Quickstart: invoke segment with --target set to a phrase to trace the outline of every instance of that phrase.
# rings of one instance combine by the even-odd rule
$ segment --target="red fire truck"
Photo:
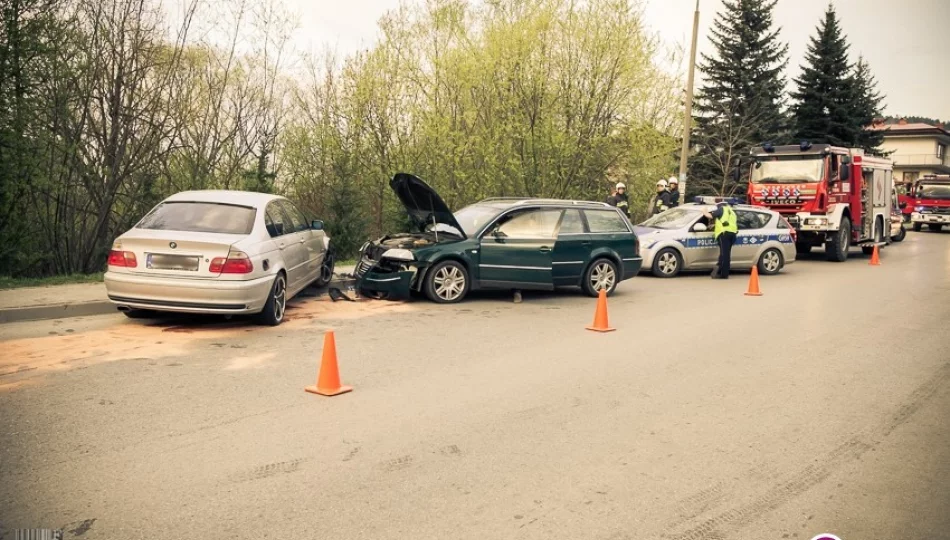
[[[925,223],[930,230],[940,231],[944,225],[950,225],[950,175],[926,175],[916,181],[911,192],[911,202],[913,206],[913,212],[911,216],[914,231],[920,231]]]
[[[793,146],[775,146],[768,144],[752,149],[753,164],[747,194],[749,204],[767,207],[782,214],[797,231],[796,249],[800,253],[808,253],[813,247],[824,245],[827,260],[845,262],[850,246],[860,245],[865,254],[870,254],[875,244],[888,244],[891,214],[892,163],[887,159],[865,156],[863,150],[803,142]]]

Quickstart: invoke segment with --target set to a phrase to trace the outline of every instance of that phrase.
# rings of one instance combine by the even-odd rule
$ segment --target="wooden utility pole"
[[[694,80],[697,43],[699,20],[699,0],[696,0],[696,6],[694,15],[692,39],[686,96],[685,111],[683,125],[681,156],[679,171],[679,188],[681,195],[681,201],[686,202],[686,182],[687,160],[689,149]]]

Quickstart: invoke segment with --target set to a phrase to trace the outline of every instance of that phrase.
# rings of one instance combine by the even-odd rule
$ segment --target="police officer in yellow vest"
[[[718,264],[712,275],[712,279],[728,279],[731,262],[731,249],[736,240],[738,230],[736,213],[728,203],[721,201],[713,212],[703,212],[708,219],[715,219],[714,226],[714,236],[720,249]]]

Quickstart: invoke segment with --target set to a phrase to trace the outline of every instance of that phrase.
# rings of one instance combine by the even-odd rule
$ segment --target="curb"
[[[72,304],[49,304],[33,306],[8,308],[0,308],[0,324],[44,320],[113,314],[118,312],[117,306],[108,300],[97,300]],[[319,297],[327,295],[330,286],[346,291],[348,287],[353,285],[354,280],[343,278],[334,278],[327,287],[316,289],[308,288],[298,294],[293,300]]]

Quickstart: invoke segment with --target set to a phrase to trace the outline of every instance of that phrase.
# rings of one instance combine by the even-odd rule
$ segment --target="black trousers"
[[[736,233],[730,232],[722,232],[718,238],[717,241],[719,245],[718,275],[723,278],[728,278],[731,264],[731,251],[737,237]]]

